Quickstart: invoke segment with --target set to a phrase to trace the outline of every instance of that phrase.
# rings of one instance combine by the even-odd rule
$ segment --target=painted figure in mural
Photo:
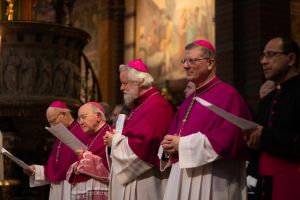
[[[276,87],[260,101],[258,108],[257,121],[261,126],[251,131],[245,132],[245,137],[250,148],[256,149],[260,152],[259,161],[259,172],[258,189],[257,193],[259,199],[268,199],[278,200],[283,199],[296,200],[300,199],[300,192],[299,188],[300,182],[300,173],[299,169],[300,153],[300,130],[299,126],[300,104],[300,94],[299,90],[300,84],[300,78],[298,70],[299,60],[299,46],[294,40],[284,37],[277,37],[270,40],[266,45],[260,58],[265,79],[274,81]]]
[[[185,55],[182,61],[184,68],[186,72],[187,80],[193,82],[197,88],[195,92],[183,101],[176,114],[168,134],[161,143],[164,149],[164,153],[161,162],[162,171],[172,166],[164,199],[167,200],[182,199],[199,200],[217,200],[221,199],[232,200],[237,200],[246,199],[246,174],[245,161],[248,151],[246,143],[243,139],[242,130],[195,101],[196,97],[200,97],[231,113],[246,119],[250,119],[250,113],[245,102],[238,92],[231,86],[221,81],[216,75],[215,57],[216,53],[215,48],[208,41],[202,40],[197,40],[185,46]]]
[[[159,169],[159,161],[157,153],[160,143],[168,128],[172,119],[173,113],[172,107],[156,88],[152,87],[153,78],[149,73],[148,68],[141,59],[131,61],[125,65],[120,65],[120,71],[121,89],[124,95],[124,101],[131,109],[126,119],[122,133],[108,132],[104,138],[105,143],[111,147],[112,169],[110,186],[109,199],[114,200],[122,200],[141,199],[145,200],[162,199],[164,192],[165,185],[167,180],[168,173],[161,173]]]
[[[87,150],[80,149],[76,152],[79,159],[79,161],[73,163],[69,170],[67,174],[67,178],[72,185],[71,188],[71,200],[107,200],[108,196],[109,170],[109,158],[107,157],[106,146],[103,141],[103,137],[107,131],[111,131],[111,127],[106,123],[105,112],[104,108],[100,104],[96,102],[88,102],[80,107],[78,113],[78,121],[83,130],[88,136],[87,146]]]
[[[28,171],[23,171],[28,175],[30,175],[30,186],[33,187],[41,186],[47,184],[51,184],[49,196],[49,200],[70,200],[71,190],[70,185],[66,179],[66,174],[71,164],[73,164],[77,159],[75,153],[67,146],[57,139],[53,146],[52,151],[46,165],[32,165],[30,166],[34,172]],[[53,126],[61,123],[67,127],[76,137],[84,143],[86,143],[87,138],[77,121],[71,116],[70,109],[66,105],[66,104],[60,101],[53,101],[48,108],[46,114],[47,119],[50,125]]]
[[[174,56],[174,50],[172,47],[173,31],[173,24],[170,17],[166,14],[163,14],[160,29],[161,29],[162,35],[160,42],[160,51],[164,53],[164,57],[163,61],[164,65],[162,66],[161,73],[162,76],[168,78],[169,75],[171,75],[172,69],[173,66],[171,61],[172,57],[173,54]]]
[[[145,26],[143,25],[139,27],[138,39],[137,43],[138,41],[137,47],[138,45],[138,54],[139,58],[140,58],[146,62],[147,52],[147,47],[146,49],[147,44],[147,40],[145,30]]]

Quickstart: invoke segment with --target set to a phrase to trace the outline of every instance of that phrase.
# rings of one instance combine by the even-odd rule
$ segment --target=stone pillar
[[[119,65],[123,63],[124,47],[124,21],[125,5],[124,0],[119,0],[113,1],[107,0],[103,0],[100,7],[102,8],[100,18],[99,31],[100,29],[99,40],[99,58],[100,56],[99,73],[97,75],[101,89],[102,101],[107,102],[112,105],[122,102],[122,97],[120,91],[119,73],[118,70]]]
[[[217,59],[217,72],[223,80],[232,84],[240,91],[250,105],[254,108],[256,107],[258,99],[258,91],[260,86],[263,81],[263,76],[258,58],[266,42],[272,37],[279,35],[290,35],[290,16],[289,1],[274,0],[270,1],[250,0],[241,1],[237,0],[218,0],[216,3],[216,44],[218,61]]]

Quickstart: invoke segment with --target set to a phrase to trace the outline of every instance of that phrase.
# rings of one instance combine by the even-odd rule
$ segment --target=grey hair
[[[139,82],[143,81],[141,85],[144,89],[147,89],[151,87],[154,80],[152,76],[148,73],[139,71],[130,67],[126,65],[120,65],[119,68],[119,72],[128,71],[128,76],[129,80]]]
[[[194,48],[200,48],[203,52],[205,57],[211,58],[215,58],[216,56],[216,54],[212,51],[206,47],[202,46],[198,44],[192,43],[188,44],[185,48],[185,50],[190,50]]]
[[[95,113],[100,113],[101,115],[101,119],[106,122],[106,118],[104,114],[99,108],[92,104],[90,104],[92,112]]]

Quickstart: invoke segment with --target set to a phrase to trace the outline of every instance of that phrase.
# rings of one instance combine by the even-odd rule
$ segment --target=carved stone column
[[[111,1],[109,0],[102,0],[101,3],[101,18],[99,26],[101,30],[99,36],[100,42],[99,46],[101,47],[99,53],[100,59],[99,72],[98,77],[100,85],[102,97],[102,101],[108,102],[112,105],[122,102],[122,97],[120,91],[119,74],[118,69],[119,65],[123,63],[124,47],[124,21],[125,5],[124,0]]]

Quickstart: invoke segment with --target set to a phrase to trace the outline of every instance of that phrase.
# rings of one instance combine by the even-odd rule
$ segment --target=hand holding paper
[[[25,170],[28,171],[32,171],[30,172],[34,173],[34,170],[30,168],[31,167],[24,162],[18,158],[13,155],[4,148],[2,146],[2,148],[1,152],[9,158],[14,162]]]

